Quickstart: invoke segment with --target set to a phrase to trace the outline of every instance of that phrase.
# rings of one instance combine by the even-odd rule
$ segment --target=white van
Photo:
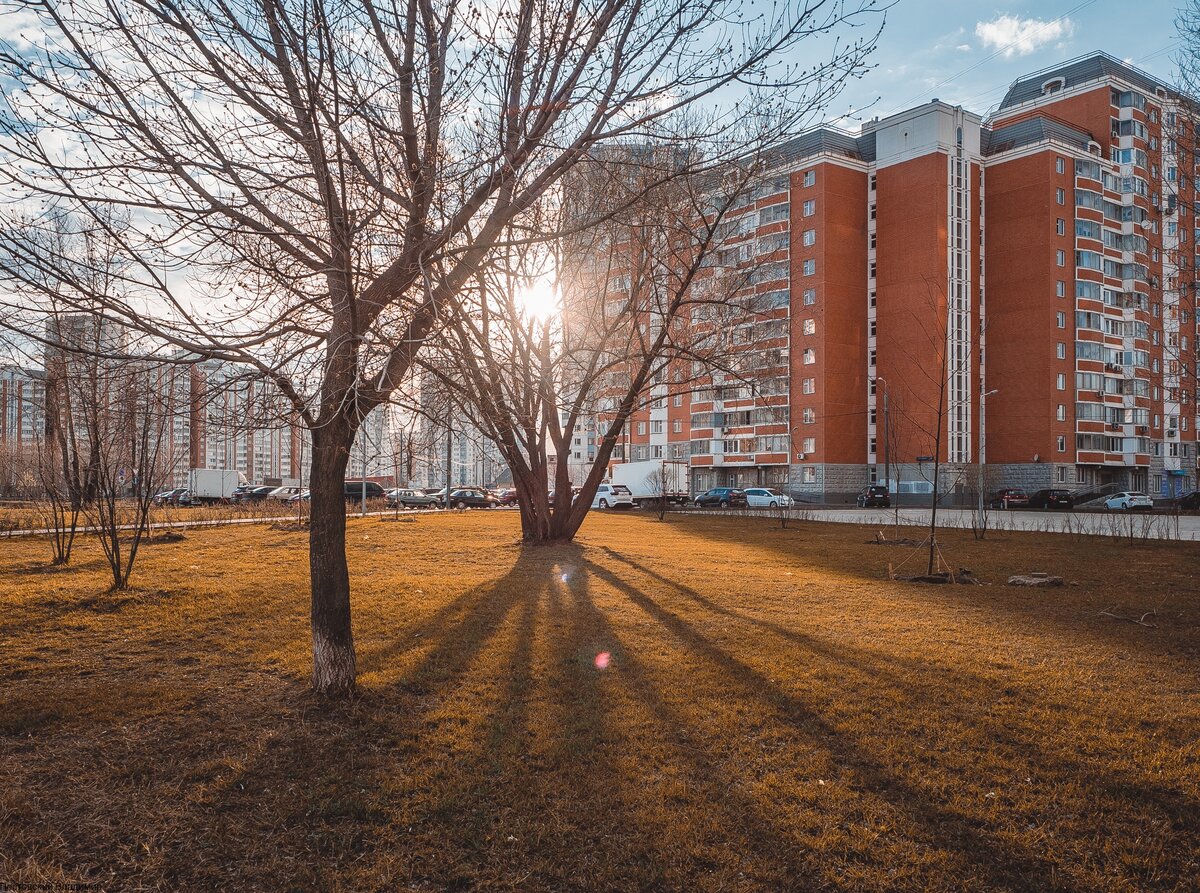
[[[591,508],[605,510],[610,508],[619,509],[632,509],[635,504],[631,491],[627,486],[620,484],[601,483],[598,487],[592,503]]]

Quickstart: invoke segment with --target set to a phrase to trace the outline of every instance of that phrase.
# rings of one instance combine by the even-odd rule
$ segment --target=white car
[[[283,502],[289,502],[292,497],[302,493],[302,488],[294,486],[281,486],[271,491],[266,498],[270,500],[275,500]]]
[[[754,487],[745,489],[748,507],[790,507],[794,506],[794,500],[789,496],[771,488]]]
[[[590,508],[605,510],[610,508],[617,509],[632,509],[635,504],[630,489],[624,485],[618,484],[602,483],[598,487]]]
[[[1154,506],[1152,500],[1145,494],[1138,492],[1121,492],[1110,496],[1105,502],[1105,507],[1110,510],[1121,510],[1150,509]]]

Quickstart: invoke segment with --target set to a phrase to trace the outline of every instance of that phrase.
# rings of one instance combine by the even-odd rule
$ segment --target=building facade
[[[1197,486],[1196,274],[1200,228],[1195,216],[1196,108],[1170,86],[1106,54],[1097,53],[1018,79],[989,119],[937,100],[867,124],[856,135],[822,128],[787,144],[776,168],[727,220],[719,262],[743,267],[755,311],[735,323],[730,350],[743,353],[737,374],[661,375],[628,425],[612,461],[688,457],[694,493],[715,486],[776,485],[813,501],[843,501],[867,484],[888,479],[893,492],[919,497],[933,491],[934,457],[941,466],[940,490],[970,500],[979,489],[1060,487],[1085,492],[1135,488],[1163,498]]]

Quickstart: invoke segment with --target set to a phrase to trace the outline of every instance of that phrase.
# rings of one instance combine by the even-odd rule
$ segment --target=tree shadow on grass
[[[1002,586],[1008,574],[1028,571],[1029,558],[1018,548],[1007,571],[996,575],[991,586],[932,585],[887,580],[887,567],[909,560],[914,573],[923,572],[927,547],[904,547],[891,551],[865,542],[854,554],[845,551],[848,526],[829,522],[806,522],[781,530],[757,522],[762,519],[686,518],[672,521],[680,533],[725,547],[736,545],[781,556],[787,562],[823,571],[837,578],[859,580],[879,586],[895,587],[897,593],[932,605],[980,609],[1006,621],[1014,615],[1035,626],[1052,625],[1073,638],[1083,634],[1184,660],[1193,666],[1200,663],[1200,649],[1194,645],[1200,628],[1200,601],[1190,595],[1195,574],[1200,572],[1200,550],[1187,550],[1178,544],[1147,544],[1149,549],[1163,548],[1176,561],[1162,566],[1162,572],[1173,575],[1173,588],[1149,593],[1141,582],[1132,583],[1126,596],[1113,596],[1118,602],[1127,598],[1147,608],[1169,604],[1174,614],[1170,622],[1152,630],[1100,616],[1099,611],[1115,603],[1096,604],[1102,593],[1071,587],[1048,590]],[[1091,589],[1102,588],[1108,581],[1085,556],[1076,555],[1074,544],[1067,535],[1049,534],[1049,549],[1060,553],[1065,566],[1049,568],[1067,579],[1094,577]],[[962,552],[945,556],[955,568],[973,562],[960,554],[997,546],[991,541],[962,543]],[[960,530],[939,530],[940,539],[970,534]],[[828,539],[834,548],[820,547]],[[1103,542],[1096,547],[1106,555]]]
[[[1071,838],[1043,856],[1025,843],[1002,840],[975,815],[957,812],[920,781],[921,761],[910,754],[885,753],[836,725],[832,711],[786,691],[759,668],[755,644],[730,649],[710,637],[698,612],[786,642],[797,654],[852,674],[857,698],[894,691],[934,729],[954,708],[925,694],[953,681],[952,671],[831,642],[746,613],[612,552],[571,547],[525,550],[504,576],[474,588],[397,634],[395,643],[364,656],[364,668],[408,659],[398,681],[373,686],[348,706],[308,701],[301,684],[284,682],[275,702],[215,690],[156,736],[149,726],[121,736],[104,752],[112,773],[98,786],[94,773],[58,784],[79,789],[92,817],[85,853],[100,853],[94,874],[173,888],[520,890],[524,891],[873,889],[1081,889],[1075,879],[1056,872],[1074,848],[1092,842]],[[762,731],[784,739],[785,748],[764,759],[770,772],[796,775],[784,758],[809,751],[846,770],[844,781],[857,801],[818,800],[805,807],[811,820],[853,829],[841,852],[816,852],[786,812],[795,804],[765,801],[752,768],[737,761],[747,729],[706,722],[687,707],[690,698],[754,705]],[[1087,795],[1107,793],[1107,802],[1150,798],[1182,829],[1198,819],[1195,809],[1171,791],[1132,790],[1116,775],[1086,778],[1083,763],[1051,767],[1078,775]],[[874,799],[910,821],[888,833],[909,838],[909,851],[869,838],[869,820],[854,804]],[[959,690],[967,701],[994,696],[987,678],[963,676]],[[887,866],[898,853],[945,852],[947,862]],[[1018,728],[1001,746],[1024,749],[1030,763],[1047,760]],[[683,655],[678,677],[654,653],[660,648]],[[870,884],[836,873],[843,867],[872,869]],[[130,852],[125,838],[152,844],[155,859]],[[1187,858],[1179,854],[1163,866],[1163,879]],[[891,868],[908,870],[892,883],[878,880]],[[607,671],[595,662],[602,651],[612,656]],[[261,680],[244,680],[245,692],[255,692]]]

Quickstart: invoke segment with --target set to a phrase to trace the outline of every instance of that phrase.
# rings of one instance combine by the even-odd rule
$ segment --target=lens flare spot
[[[599,670],[604,670],[609,667],[611,659],[610,653],[605,651],[597,654],[594,661],[595,667]]]

